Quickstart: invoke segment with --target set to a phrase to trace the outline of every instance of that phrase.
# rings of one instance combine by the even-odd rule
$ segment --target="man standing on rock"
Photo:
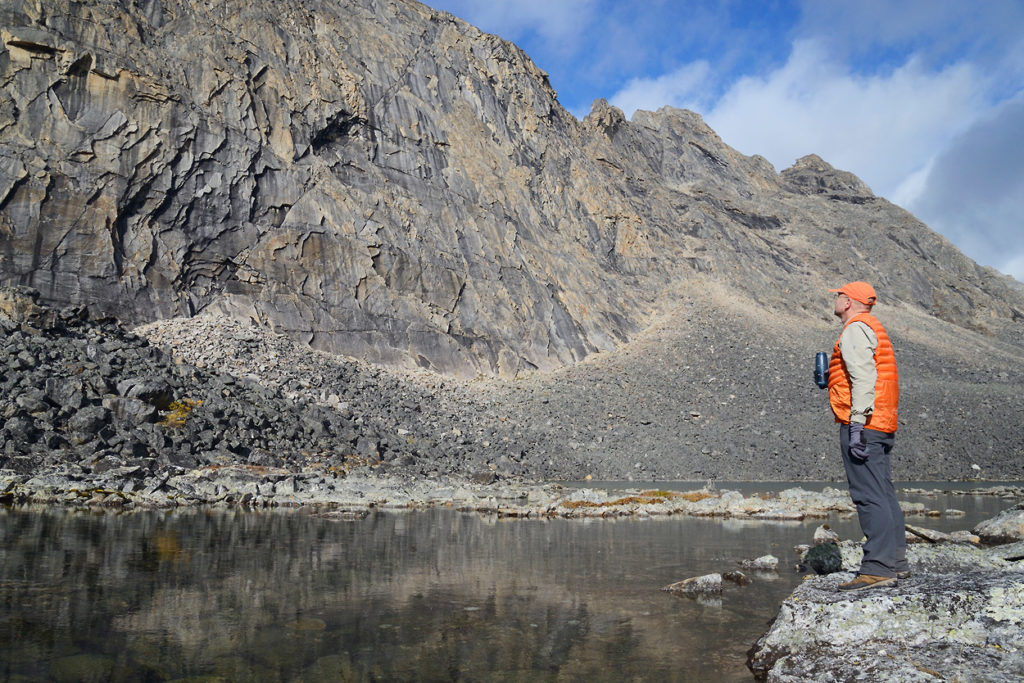
[[[840,591],[853,591],[893,584],[897,578],[909,576],[906,557],[905,522],[891,478],[890,454],[897,429],[898,375],[893,347],[883,326],[870,312],[877,299],[873,286],[865,282],[852,282],[829,292],[836,292],[834,313],[844,324],[842,333],[835,345],[829,366],[828,390],[831,407],[840,426],[840,444],[851,497],[856,507],[861,528],[866,538],[863,546],[864,556],[856,579],[838,586]]]

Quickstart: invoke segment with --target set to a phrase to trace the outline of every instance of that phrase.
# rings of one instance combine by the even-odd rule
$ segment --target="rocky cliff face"
[[[294,3],[175,0],[11,2],[0,13],[0,282],[32,285],[53,303],[95,303],[127,320],[139,322],[211,310],[252,318],[320,348],[388,364],[418,365],[447,373],[513,376],[533,369],[550,370],[622,345],[668,307],[678,286],[706,276],[762,303],[819,315],[824,287],[852,279],[871,279],[887,302],[922,309],[956,325],[1019,343],[1024,324],[1024,298],[1011,280],[979,267],[912,216],[873,194],[861,181],[812,156],[779,174],[761,157],[746,157],[729,148],[693,113],[669,109],[637,114],[632,121],[600,100],[582,123],[561,108],[545,75],[517,47],[409,0],[304,0]]]

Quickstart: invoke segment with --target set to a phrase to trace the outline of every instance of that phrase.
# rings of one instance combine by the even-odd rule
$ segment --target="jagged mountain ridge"
[[[582,123],[562,109],[545,76],[522,51],[453,17],[405,0],[199,3],[182,0],[61,2],[9,2],[3,10],[0,64],[0,281],[36,286],[51,303],[93,303],[135,323],[211,310],[256,319],[320,348],[387,364],[421,365],[444,373],[514,376],[528,370],[552,370],[629,341],[673,301],[678,285],[709,276],[760,303],[820,315],[822,289],[848,279],[871,279],[887,301],[919,308],[952,323],[1020,344],[1024,299],[1011,280],[979,267],[906,212],[873,194],[861,181],[810,155],[779,175],[767,161],[731,150],[695,113],[668,109],[638,113],[631,121],[600,100]]]

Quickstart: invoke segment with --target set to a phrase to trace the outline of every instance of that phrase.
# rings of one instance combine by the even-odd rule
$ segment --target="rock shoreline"
[[[896,585],[848,594],[837,591],[838,585],[853,578],[860,554],[843,552],[843,571],[823,576],[809,576],[783,603],[776,619],[748,653],[748,665],[756,678],[774,682],[872,680],[911,681],[957,680],[1020,681],[1024,675],[1024,542],[982,549],[965,543],[921,544],[907,547],[912,577],[899,580]]]
[[[1024,503],[1020,503],[975,526],[972,533],[964,531],[945,534],[907,525],[909,575],[888,586],[850,593],[839,592],[838,585],[855,577],[863,556],[860,542],[842,541],[822,528],[815,535],[815,546],[801,549],[802,566],[822,575],[809,575],[782,604],[776,617],[748,653],[748,666],[757,679],[775,682],[872,680],[913,681],[951,680],[1018,681],[1024,678]],[[998,487],[989,492],[999,496]]]
[[[328,473],[234,464],[206,466],[189,470],[171,466],[154,472],[140,465],[117,467],[98,472],[59,470],[32,474],[0,469],[0,504],[17,505],[43,504],[85,508],[162,509],[191,506],[239,507],[256,509],[305,507],[319,511],[367,512],[371,508],[401,510],[443,506],[509,517],[538,518],[549,517],[580,518],[642,517],[675,515],[773,521],[823,519],[834,513],[852,515],[856,511],[846,491],[828,486],[817,492],[795,487],[775,493],[745,496],[737,491],[707,487],[684,491],[645,488],[608,490],[551,483],[511,482],[474,483],[458,476],[430,479],[354,474],[339,476]],[[959,516],[959,510],[933,511],[923,503],[901,502],[907,517]],[[992,487],[988,495],[1005,496],[1007,487]]]

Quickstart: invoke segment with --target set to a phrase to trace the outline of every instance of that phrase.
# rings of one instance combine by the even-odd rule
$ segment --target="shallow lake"
[[[855,517],[780,523],[675,517],[584,520],[507,520],[443,509],[413,512],[379,512],[355,521],[328,520],[299,511],[180,510],[171,512],[95,513],[45,509],[0,509],[0,680],[228,680],[232,681],[455,680],[475,681],[634,680],[750,681],[745,654],[801,577],[793,570],[795,545],[809,542],[815,528],[825,520],[845,537],[860,537]],[[721,599],[692,600],[660,591],[667,584],[696,575],[735,568],[738,561],[769,553],[781,558],[780,572],[754,576],[754,583],[744,587],[727,584]],[[900,496],[937,510],[962,509],[966,517],[909,518],[908,522],[939,530],[967,529],[1014,503],[994,496]],[[782,486],[719,484],[750,493]]]

